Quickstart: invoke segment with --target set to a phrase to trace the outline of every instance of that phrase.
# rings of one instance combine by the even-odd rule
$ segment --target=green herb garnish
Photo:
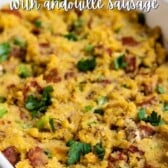
[[[98,143],[93,147],[93,151],[98,157],[98,158],[102,160],[103,159],[105,154],[105,150],[102,145],[102,143]]]
[[[26,47],[26,43],[25,40],[24,40],[20,38],[14,38],[13,41],[14,44],[22,48],[25,48]]]
[[[68,153],[68,157],[67,164],[70,165],[77,163],[80,159],[81,156],[86,154],[90,152],[91,152],[91,146],[90,144],[84,143],[77,141],[73,140],[70,140],[67,144],[68,147],[69,145],[70,149]]]
[[[3,62],[7,60],[11,51],[11,47],[10,47],[9,43],[3,43],[1,44],[0,45],[0,62]]]
[[[6,98],[4,96],[0,96],[0,103],[2,103],[6,102]]]
[[[100,115],[104,115],[104,110],[100,108],[99,109],[95,109],[94,112],[95,113]]]
[[[18,73],[21,78],[26,78],[32,76],[32,70],[30,66],[25,64],[20,64],[18,68]]]
[[[53,155],[51,151],[47,149],[45,150],[44,151],[44,152],[48,157],[50,160],[53,156]]]
[[[93,108],[94,107],[90,105],[86,105],[88,106],[85,106],[84,111],[87,112],[91,111]]]
[[[164,103],[163,111],[164,109],[164,111],[168,111],[168,103]]]
[[[47,116],[43,116],[36,122],[36,126],[39,130],[48,129],[49,117]]]
[[[50,118],[49,121],[49,122],[52,132],[55,132],[56,130],[54,122],[54,118]]]
[[[84,21],[83,20],[79,18],[79,19],[76,20],[73,25],[75,28],[80,28],[84,25]]]
[[[147,24],[146,23],[146,19],[144,14],[142,13],[138,13],[138,23],[142,24],[143,25]]]
[[[85,46],[85,52],[89,53],[89,54],[93,52],[94,48],[94,46],[90,44],[89,44]]]
[[[151,125],[156,126],[160,125],[161,120],[161,116],[159,115],[154,111],[153,111],[150,116],[149,116],[145,119],[143,120],[150,123]]]
[[[156,90],[158,94],[162,94],[166,92],[165,91],[163,87],[159,85],[156,87]]]
[[[123,69],[127,67],[127,63],[125,59],[125,55],[122,55],[118,57],[114,60],[113,65],[114,63],[114,67],[117,71],[119,69]]]
[[[1,118],[8,112],[7,109],[2,106],[0,106],[0,118]]]
[[[39,98],[33,95],[29,95],[27,98],[25,105],[26,109],[30,111],[32,115],[33,118],[38,116],[42,113],[43,113],[47,110],[48,106],[52,104],[51,97],[51,92],[53,92],[53,88],[52,86],[48,86],[44,88],[42,93],[41,98]]]
[[[41,28],[42,26],[42,21],[40,20],[36,20],[34,23],[34,24],[37,28]]]
[[[154,110],[150,115],[151,116],[146,116],[146,110],[143,108],[139,110],[138,115],[138,119],[140,120],[144,120],[142,121],[148,122],[152,125],[155,126],[159,126],[162,121],[161,118],[160,114],[159,116]]]
[[[145,108],[141,108],[138,113],[138,119],[140,120],[144,120],[146,116],[146,109]]]
[[[97,104],[100,106],[104,105],[108,100],[109,99],[105,96],[102,96],[97,99]]]
[[[96,65],[96,60],[94,56],[93,58],[89,59],[82,59],[79,61],[78,61],[77,65],[77,69],[82,72],[93,71],[95,69]]]
[[[78,39],[77,35],[73,32],[69,32],[68,34],[64,35],[64,37],[71,41],[77,41]]]

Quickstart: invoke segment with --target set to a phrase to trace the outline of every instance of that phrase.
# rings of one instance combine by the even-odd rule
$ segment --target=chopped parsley
[[[44,155],[45,153],[50,160],[53,156],[52,152],[50,150],[46,149],[45,151],[44,149]]]
[[[104,110],[101,108],[97,109],[96,110],[95,108],[94,113],[101,115],[104,115]]]
[[[50,118],[47,116],[42,116],[36,123],[36,127],[40,130],[49,130],[51,127],[52,132],[55,132],[56,131],[54,123],[54,118]]]
[[[85,46],[85,52],[89,53],[89,54],[93,52],[94,48],[94,46],[90,44],[89,44]]]
[[[1,118],[8,112],[6,108],[2,106],[0,106],[0,118]]]
[[[81,28],[84,24],[84,21],[80,18],[76,20],[73,25],[75,29],[76,28],[77,30],[77,28]]]
[[[142,120],[149,123],[154,126],[158,126],[162,123],[161,116],[159,115],[154,111],[148,116],[146,116],[146,110],[142,108],[142,110],[141,108],[139,112],[138,113],[138,119],[141,120]]]
[[[73,32],[69,32],[68,34],[64,35],[64,37],[71,41],[77,41],[78,39],[77,35]]]
[[[94,107],[90,105],[86,105],[88,106],[85,106],[84,111],[87,112],[91,111],[93,108]]]
[[[36,20],[34,23],[34,24],[37,28],[41,28],[42,26],[42,21],[40,20]]]
[[[33,118],[38,116],[42,113],[45,113],[48,107],[48,106],[52,104],[51,97],[51,92],[53,92],[53,87],[49,85],[50,86],[48,86],[44,88],[42,93],[41,98],[39,98],[33,95],[29,95],[27,98],[25,105],[26,109],[30,111],[32,115]]]
[[[0,103],[2,103],[6,102],[6,98],[4,96],[0,96]]]
[[[158,85],[156,88],[157,93],[160,94],[164,94],[165,92],[164,88],[162,86]]]
[[[146,23],[146,19],[144,14],[142,13],[138,13],[138,23],[142,24],[143,25],[147,24]]]
[[[161,120],[161,116],[159,115],[154,111],[153,111],[150,116],[148,116],[145,120],[145,121],[150,123],[154,126],[158,126],[160,124]]]
[[[102,96],[97,99],[97,104],[100,106],[104,105],[108,100],[106,96]]]
[[[87,59],[82,59],[79,61],[78,61],[77,65],[76,65],[78,70],[82,72],[93,71],[95,69],[96,65],[96,60],[94,56],[93,58]]]
[[[67,144],[68,147],[69,145],[70,149],[68,153],[68,157],[67,164],[70,165],[77,163],[80,159],[81,156],[86,154],[90,152],[91,152],[91,146],[90,144],[84,143],[77,141],[73,140],[70,140]]]
[[[168,111],[168,103],[164,103],[163,111],[164,109],[164,111]]]
[[[26,47],[26,43],[25,40],[24,40],[20,38],[14,38],[13,41],[14,44],[22,48],[25,48]]]
[[[145,108],[141,108],[138,113],[138,119],[141,120],[145,119],[146,115],[146,109]]]
[[[32,70],[30,66],[25,64],[20,64],[18,67],[18,75],[22,78],[26,78],[32,76]]]
[[[42,116],[36,123],[36,127],[40,130],[47,129],[49,121],[49,117],[47,116]]]
[[[102,145],[102,143],[98,143],[93,147],[93,151],[97,156],[98,158],[102,160],[103,159],[105,154],[105,150]]]
[[[121,69],[123,69],[127,67],[127,63],[125,59],[125,55],[120,55],[122,56],[117,57],[114,61],[113,63],[114,67],[116,70]]]
[[[119,33],[121,31],[121,27],[116,28],[115,31],[114,29],[115,33]]]
[[[7,60],[11,51],[11,47],[10,47],[9,43],[1,43],[0,46],[0,62],[3,62]]]

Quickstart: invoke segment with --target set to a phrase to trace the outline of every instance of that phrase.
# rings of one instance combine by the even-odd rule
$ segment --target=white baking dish
[[[168,0],[158,0],[159,6],[160,7],[156,10],[153,10],[148,13],[146,13],[147,23],[149,26],[154,27],[152,26],[157,26],[157,25],[161,27],[162,29],[165,42],[165,45],[168,49],[168,24],[167,20],[168,14]],[[13,167],[1,153],[0,154],[0,168],[13,168]],[[1,7],[6,4],[12,1],[13,0],[3,0],[5,1],[0,0],[0,7]]]

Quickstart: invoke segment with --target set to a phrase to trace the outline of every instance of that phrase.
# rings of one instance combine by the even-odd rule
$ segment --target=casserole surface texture
[[[11,11],[5,6],[0,12],[0,150],[16,168],[168,168],[168,150],[168,67],[165,50],[162,43],[161,31],[159,27],[151,29],[145,23],[144,15],[133,11],[129,12],[101,10],[82,11],[72,10],[68,12],[60,10],[48,11],[44,9],[28,11]]]

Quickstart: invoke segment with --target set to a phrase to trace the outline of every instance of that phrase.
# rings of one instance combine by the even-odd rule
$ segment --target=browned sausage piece
[[[45,74],[44,73],[43,79],[47,81],[45,82],[49,82],[47,83],[51,82],[56,83],[61,81],[61,77],[58,75],[58,71],[55,67],[54,69],[52,69],[48,72]]]
[[[17,153],[17,149],[13,146],[11,146],[9,147],[2,151],[2,152],[4,155],[13,166],[15,166],[18,161],[20,161],[20,155],[18,151]]]
[[[67,72],[64,74],[64,78],[67,80],[71,78],[75,77],[75,72],[69,71],[71,72]]]
[[[154,96],[152,96],[150,97],[145,100],[136,104],[139,106],[145,106],[154,104],[155,100],[156,102],[156,97]]]
[[[132,153],[139,153],[140,155],[144,155],[144,151],[140,150],[137,146],[131,145],[127,150]]]
[[[11,53],[11,55],[17,58],[20,58],[21,60],[25,60],[26,53],[26,49],[24,49],[17,47],[13,47]]]
[[[132,37],[124,37],[120,40],[122,40],[122,44],[128,46],[134,46],[138,45],[138,42]]]
[[[40,147],[36,147],[34,148],[29,150],[29,152],[27,154],[28,160],[29,158],[30,163],[33,167],[37,167],[44,166],[48,163],[48,158],[44,153],[43,149],[40,148]]]
[[[136,68],[136,57],[126,57],[126,61],[128,65],[126,68],[126,72],[128,73],[135,72]]]
[[[1,11],[5,13],[14,15],[20,18],[22,18],[22,17],[21,13],[17,10],[3,9],[0,10]]]
[[[148,125],[140,125],[138,128],[140,132],[140,136],[143,138],[153,136],[156,132],[153,127],[152,127]]]

